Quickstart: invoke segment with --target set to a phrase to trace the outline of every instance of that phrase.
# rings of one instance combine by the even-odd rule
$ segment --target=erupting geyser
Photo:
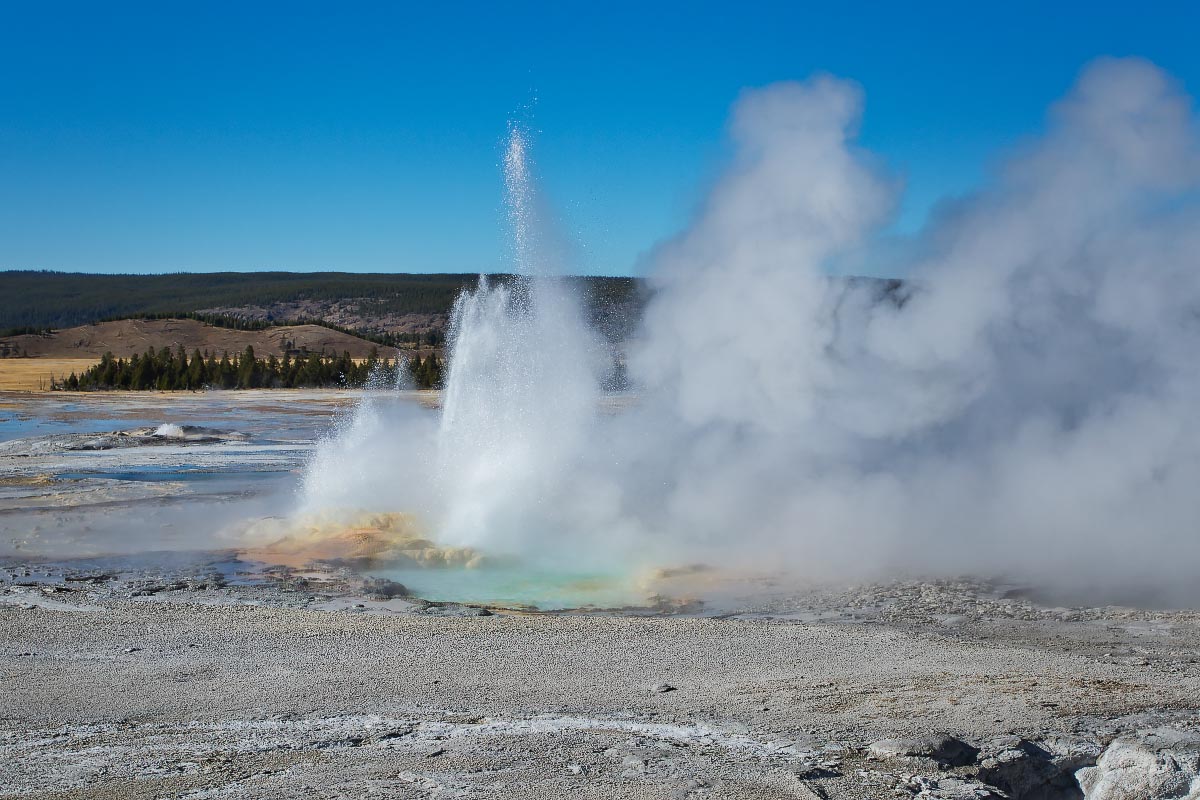
[[[454,543],[510,549],[554,532],[538,529],[548,522],[537,509],[556,502],[561,476],[572,468],[594,422],[599,391],[596,367],[600,347],[584,323],[578,302],[556,268],[547,245],[549,224],[539,212],[526,135],[521,127],[513,124],[504,161],[505,182],[517,277],[507,284],[493,284],[482,277],[476,290],[461,294],[454,308],[450,333],[451,355],[437,446],[437,479],[444,510],[439,519],[439,535]]]
[[[657,250],[650,262],[651,298],[637,340],[626,344],[637,403],[617,415],[597,414],[598,368],[604,354],[569,291],[530,177],[527,137],[514,125],[504,165],[518,278],[467,291],[455,306],[448,380],[440,419],[413,406],[372,400],[316,455],[305,485],[307,507],[413,512],[440,543],[523,557],[558,557],[576,564],[718,563],[854,578],[910,573],[1008,575],[1058,587],[1093,586],[1111,598],[1140,588],[1194,600],[1200,458],[1200,375],[1195,356],[1200,346],[1200,146],[1191,101],[1169,77],[1146,61],[1105,59],[1088,66],[1069,95],[1053,107],[1044,135],[1011,156],[982,190],[943,209],[897,261],[873,245],[895,206],[899,183],[855,143],[863,96],[857,85],[826,76],[747,91],[732,110],[733,159],[686,230]],[[828,277],[848,263],[907,278],[898,291]]]
[[[454,304],[449,335],[449,367],[438,420],[405,404],[368,396],[316,454],[306,475],[303,514],[325,516],[332,510],[349,518],[362,510],[414,512],[438,542],[449,547],[473,547],[497,561],[552,562],[576,558],[586,543],[571,540],[575,525],[561,515],[572,508],[570,475],[578,475],[596,424],[600,369],[607,367],[609,355],[584,321],[579,301],[562,271],[551,223],[541,210],[529,155],[528,133],[517,124],[511,125],[503,166],[515,275],[498,282],[481,276],[477,288],[464,292]]]

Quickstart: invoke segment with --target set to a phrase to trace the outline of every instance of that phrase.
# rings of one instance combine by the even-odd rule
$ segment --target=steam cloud
[[[735,104],[729,129],[736,153],[688,229],[656,250],[649,273],[655,290],[629,361],[639,400],[621,414],[584,414],[573,400],[567,428],[540,425],[555,412],[522,395],[523,426],[551,433],[553,458],[534,483],[529,450],[487,448],[494,485],[473,491],[472,528],[512,549],[617,559],[705,558],[857,579],[895,573],[1012,575],[1054,587],[1097,586],[1110,598],[1148,587],[1194,600],[1200,504],[1200,261],[1200,149],[1190,100],[1169,76],[1145,61],[1102,59],[1087,67],[1070,93],[1050,110],[1045,133],[1013,154],[978,193],[945,206],[913,243],[911,260],[877,270],[906,277],[903,293],[881,297],[877,286],[829,280],[830,264],[862,262],[896,203],[899,183],[854,143],[863,100],[856,84],[826,76],[747,91]],[[383,492],[389,503],[416,506],[437,524],[462,512],[435,474]],[[425,417],[404,425],[405,458],[424,451],[432,464],[447,439]],[[309,482],[320,503],[381,496],[378,477],[365,477],[335,498],[323,477]],[[356,460],[396,439],[394,424],[359,420],[381,435],[359,435]],[[461,442],[452,469],[466,469],[471,445]],[[491,403],[505,403],[503,385],[493,384]]]

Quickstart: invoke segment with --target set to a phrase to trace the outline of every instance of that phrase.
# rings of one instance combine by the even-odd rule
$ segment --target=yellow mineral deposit
[[[302,567],[316,561],[348,563],[357,567],[376,566],[438,568],[443,567],[477,568],[484,563],[483,556],[472,548],[440,546],[423,535],[415,517],[402,513],[360,513],[348,515],[326,515],[279,519],[265,519],[252,524],[245,532],[247,540],[263,542],[240,550],[244,558],[292,567]]]

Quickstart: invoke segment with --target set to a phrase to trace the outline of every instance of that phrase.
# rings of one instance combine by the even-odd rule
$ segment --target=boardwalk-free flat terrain
[[[754,619],[529,615],[367,600],[332,612],[326,600],[310,604],[305,591],[244,595],[236,589],[167,589],[151,597],[121,598],[100,585],[54,591],[9,586],[0,597],[0,785],[10,797],[427,797],[868,798],[908,796],[987,797],[988,755],[1012,751],[1014,735],[1091,760],[1115,734],[1153,722],[1192,720],[1200,701],[1200,672],[1190,658],[1199,642],[1196,615],[1106,610],[1051,610],[981,595],[951,584],[884,587],[804,600]],[[982,750],[977,760],[955,768],[928,758],[878,759],[868,748],[873,739],[919,735],[946,731]],[[829,622],[797,623],[796,606]]]

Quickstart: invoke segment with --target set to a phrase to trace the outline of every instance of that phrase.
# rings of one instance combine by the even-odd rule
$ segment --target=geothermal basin
[[[219,553],[228,571],[269,576],[283,570],[307,570],[331,576],[334,572],[402,584],[407,594],[427,600],[530,609],[615,608],[655,605],[652,570],[593,569],[477,555],[446,557],[456,548],[441,548],[408,530],[402,536],[422,542],[417,549],[396,548],[394,514],[369,514],[350,507],[324,514],[319,523],[302,511],[304,470],[320,440],[336,432],[363,400],[361,393],[279,391],[194,394],[91,395],[0,398],[0,566],[17,569],[26,564],[70,564],[103,559],[108,568],[133,575],[142,569],[160,569],[165,553],[177,569],[190,569],[189,558],[205,564]],[[386,392],[373,401],[411,405],[416,414],[434,415],[438,392]]]
[[[1200,714],[1200,614],[1142,608],[1050,605],[1022,585],[966,578],[837,584],[684,564],[604,569],[503,559],[470,545],[434,542],[405,514],[365,509],[315,517],[303,491],[318,449],[331,440],[349,441],[372,403],[437,420],[436,398],[426,393],[273,392],[0,397],[0,656],[5,702],[0,717],[0,796],[307,797],[315,785],[342,796],[579,796],[875,798],[879,796],[1081,798],[1079,774],[1104,776],[1105,752],[1144,754],[1166,742],[1185,755]]]

